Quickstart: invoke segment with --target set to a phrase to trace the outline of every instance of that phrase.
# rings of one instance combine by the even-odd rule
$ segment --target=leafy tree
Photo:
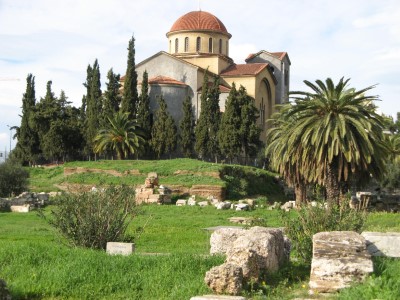
[[[221,120],[221,113],[219,103],[219,99],[220,91],[219,87],[220,83],[220,79],[217,75],[214,79],[213,85],[209,91],[209,95],[208,99],[209,103],[209,139],[208,152],[210,153],[210,157],[214,158],[216,163],[218,161],[218,157],[220,153],[218,142],[218,133]]]
[[[191,100],[189,96],[187,96],[183,103],[183,117],[180,124],[180,143],[183,155],[187,158],[191,158],[193,156],[195,139],[195,133],[194,135],[195,129],[195,122],[194,117]]]
[[[241,119],[241,110],[239,100],[239,94],[234,83],[233,83],[228,97],[225,106],[225,111],[222,115],[220,130],[218,136],[219,140],[219,144],[222,154],[227,157],[232,164],[234,158],[240,156],[241,150],[241,137],[240,133]]]
[[[137,110],[138,99],[137,84],[137,73],[135,67],[135,40],[133,36],[129,42],[128,49],[127,69],[126,74],[124,81],[124,92],[121,104],[121,110],[124,112],[128,112],[130,119],[136,118]]]
[[[174,121],[172,117],[168,112],[166,103],[163,97],[161,95],[158,99],[159,107],[155,114],[155,121],[152,128],[152,137],[150,143],[157,157],[158,158],[167,153],[171,154],[171,152],[175,150],[176,146],[177,136],[176,131],[177,133],[176,127]]]
[[[19,127],[15,127],[16,131],[16,136],[18,140],[16,147],[14,151],[16,156],[19,160],[23,162],[27,162],[31,165],[34,164],[40,151],[39,137],[38,137],[37,133],[33,127],[31,120],[32,120],[35,108],[36,103],[35,90],[35,78],[32,74],[28,74],[26,81],[27,81],[26,91],[23,95],[22,104],[22,108],[21,123]]]
[[[115,151],[118,159],[124,159],[130,155],[136,153],[140,148],[144,142],[143,133],[135,121],[129,118],[129,114],[118,111],[113,117],[108,119],[109,121],[105,129],[99,130],[97,135],[94,140],[94,151],[97,153],[108,151]]]
[[[365,96],[365,93],[375,87],[373,85],[358,91],[352,88],[348,88],[349,79],[345,80],[342,78],[336,86],[329,77],[325,83],[319,80],[314,84],[308,81],[303,81],[313,92],[294,91],[290,93],[295,102],[283,116],[294,121],[279,141],[287,144],[286,151],[299,154],[295,156],[286,155],[286,160],[281,162],[284,166],[289,159],[291,166],[298,160],[298,166],[296,170],[304,177],[307,182],[320,184],[325,187],[327,200],[330,207],[338,202],[352,176],[367,180],[371,175],[376,178],[380,178],[384,171],[388,151],[384,144],[383,132],[384,124],[382,117],[377,114],[371,104],[373,100],[378,100],[378,96]]]
[[[108,82],[106,83],[107,89],[104,93],[103,107],[102,114],[102,124],[103,126],[108,122],[108,118],[112,117],[119,109],[120,101],[121,103],[121,98],[119,90],[121,86],[120,82],[120,75],[114,73],[112,68],[108,71],[107,76]]]
[[[0,197],[9,197],[13,195],[17,195],[26,190],[28,186],[28,182],[29,174],[18,162],[12,159],[8,159],[5,163],[0,163]]]

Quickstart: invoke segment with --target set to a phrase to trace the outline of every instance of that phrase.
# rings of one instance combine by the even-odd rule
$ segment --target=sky
[[[44,96],[47,81],[52,80],[52,90],[58,96],[63,89],[74,106],[80,106],[82,97],[85,93],[86,67],[98,58],[102,79],[102,87],[104,91],[107,71],[112,67],[115,73],[123,74],[126,70],[128,41],[135,36],[136,64],[158,52],[169,50],[166,34],[177,19],[188,12],[200,9],[212,13],[221,20],[232,35],[230,42],[230,55],[236,63],[242,63],[249,54],[264,50],[271,52],[287,52],[291,61],[290,90],[308,90],[302,80],[314,81],[318,79],[324,80],[330,76],[336,83],[341,77],[350,78],[350,86],[359,89],[378,84],[368,95],[379,95],[381,101],[376,103],[382,113],[395,117],[400,110],[400,9],[399,0],[282,0],[278,1],[262,0],[239,1],[235,0],[76,0],[0,0],[0,152],[10,148],[10,127],[19,126],[23,94],[26,87],[26,77],[30,72],[35,77],[37,102]],[[11,140],[11,149],[15,146],[16,140]]]

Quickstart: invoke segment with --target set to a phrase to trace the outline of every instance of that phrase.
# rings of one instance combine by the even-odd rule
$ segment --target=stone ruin
[[[322,232],[318,233],[313,236],[313,255],[311,267],[311,272],[309,285],[310,289],[310,294],[321,293],[332,293],[344,288],[351,286],[355,282],[360,282],[366,278],[369,274],[373,272],[373,263],[370,255],[367,250],[366,242],[365,238],[356,232],[348,231],[335,231],[331,232]]]
[[[42,207],[48,204],[50,196],[46,193],[38,193],[24,192],[16,197],[10,198],[0,198],[0,211],[22,212],[23,213],[28,212],[34,209]]]
[[[159,179],[157,173],[151,171],[145,180],[145,184],[136,189],[136,194],[135,199],[137,204],[150,203],[162,204],[167,203],[171,203],[171,190],[164,186],[159,184]]]
[[[222,228],[213,232],[210,239],[211,247],[210,254],[226,254],[226,259],[223,265],[214,267],[207,272],[205,278],[205,284],[217,294],[226,293],[232,295],[237,295],[241,292],[242,288],[252,282],[260,280],[264,274],[276,272],[284,263],[288,261],[290,253],[290,242],[284,235],[282,230],[278,228],[253,227],[248,230],[237,228]]]

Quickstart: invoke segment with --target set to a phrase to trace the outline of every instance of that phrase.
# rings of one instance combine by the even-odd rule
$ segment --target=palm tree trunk
[[[340,189],[337,170],[334,165],[333,163],[332,163],[327,166],[325,182],[326,194],[326,198],[328,205],[328,207],[332,207],[333,205],[337,205],[339,204],[340,194]]]
[[[303,204],[306,203],[306,185],[303,183],[296,183],[294,186],[295,191],[295,195],[296,207],[300,208],[299,207]]]

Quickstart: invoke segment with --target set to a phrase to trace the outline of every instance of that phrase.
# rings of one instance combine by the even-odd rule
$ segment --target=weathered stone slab
[[[386,233],[378,232],[363,232],[361,235],[365,238],[367,245],[367,249],[369,253],[373,256],[400,257],[400,233],[396,232],[390,232]]]
[[[191,298],[190,300],[246,300],[246,298],[241,296],[237,296],[219,295],[204,295],[202,296],[196,296]]]
[[[366,248],[366,242],[363,236],[355,232],[347,231],[336,231],[334,232],[322,232],[318,233],[313,236],[313,257],[311,267],[311,272],[309,285],[310,287],[310,293],[328,293],[335,292],[340,289],[348,287],[353,283],[362,281],[368,274],[373,272],[373,265],[371,257]]]
[[[206,272],[205,278],[205,282],[210,289],[217,294],[221,294],[226,293],[232,295],[236,295],[240,293],[242,289],[242,285],[243,277],[242,268],[234,264],[225,263],[221,265],[214,267]]]
[[[28,213],[30,210],[30,206],[28,205],[12,205],[10,208],[11,212],[26,213]]]
[[[133,243],[110,242],[109,242],[108,242],[106,247],[106,251],[108,254],[115,255],[130,255],[134,252],[135,246],[135,244]]]
[[[244,234],[238,237],[228,249],[226,253],[227,255],[226,263],[230,263],[241,267],[243,271],[243,276],[244,280],[250,281],[254,279],[257,281],[261,274],[276,272],[279,268],[287,259],[287,255],[285,251],[285,241],[283,231],[278,228],[268,228],[256,226],[246,230]]]
[[[211,234],[210,241],[210,254],[225,254],[227,250],[231,247],[233,243],[239,236],[243,235],[246,231],[245,229],[239,227],[235,227],[233,228],[221,228],[216,230]]]

